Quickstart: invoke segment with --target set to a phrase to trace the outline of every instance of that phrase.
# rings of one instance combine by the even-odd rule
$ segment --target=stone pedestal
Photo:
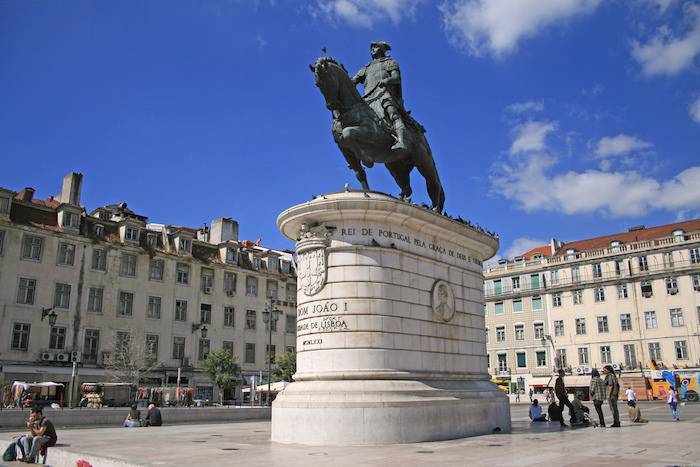
[[[506,395],[488,380],[484,318],[482,261],[493,256],[498,249],[498,239],[438,214],[381,194],[349,191],[325,195],[287,210],[278,216],[278,226],[284,235],[297,241],[298,264],[297,369],[294,380],[274,401],[272,409],[272,441],[316,445],[367,445],[442,440],[511,430],[510,411]]]

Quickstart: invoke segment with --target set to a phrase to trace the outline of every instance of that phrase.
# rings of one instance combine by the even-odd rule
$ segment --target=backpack
[[[6,449],[4,453],[3,452],[2,460],[5,462],[11,462],[15,461],[17,457],[16,450],[16,442],[13,441]]]

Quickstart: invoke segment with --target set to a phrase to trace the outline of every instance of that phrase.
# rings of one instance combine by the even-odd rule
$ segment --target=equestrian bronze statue
[[[425,179],[427,190],[432,202],[432,209],[442,212],[444,206],[445,196],[425,133],[425,129],[405,110],[402,97],[401,78],[398,63],[385,53],[391,48],[386,42],[372,42],[371,47],[372,60],[351,79],[344,66],[327,55],[319,58],[310,68],[315,75],[315,82],[326,100],[326,107],[333,113],[332,130],[334,139],[350,167],[354,171],[364,190],[369,190],[364,166],[370,168],[376,163],[384,163],[401,190],[400,198],[408,201],[411,195],[410,174],[415,166]],[[364,97],[358,92],[356,84],[364,84]]]

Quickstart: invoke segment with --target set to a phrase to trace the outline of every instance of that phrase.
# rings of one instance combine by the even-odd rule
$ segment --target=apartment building
[[[69,382],[73,361],[78,362],[81,381],[108,380],[116,357],[129,353],[144,370],[139,383],[151,385],[175,385],[179,370],[182,384],[196,388],[196,397],[212,399],[219,396],[200,366],[210,350],[227,349],[237,358],[248,384],[253,377],[267,376],[267,357],[274,359],[275,353],[294,349],[296,332],[296,281],[290,252],[265,248],[256,243],[238,240],[238,222],[224,217],[199,228],[149,223],[147,217],[131,210],[125,203],[103,206],[89,212],[80,205],[82,174],[71,173],[64,178],[60,195],[43,200],[34,198],[34,190],[28,187],[18,192],[0,188],[0,333],[0,364],[2,368],[1,384],[17,380]],[[272,326],[272,346],[268,348],[268,331],[262,317],[267,305],[282,312],[281,318]]]
[[[627,231],[589,239],[567,242],[552,241],[512,259],[502,260],[485,272],[485,309],[488,339],[489,371],[496,380],[526,389],[546,385],[559,364],[570,376],[566,380],[569,387],[588,387],[591,369],[609,364],[621,371],[623,378],[643,389],[642,371],[652,360],[661,368],[700,367],[700,219],[649,228],[638,226]]]

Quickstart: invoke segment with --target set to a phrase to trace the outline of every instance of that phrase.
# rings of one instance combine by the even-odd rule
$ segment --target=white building
[[[125,203],[100,207],[89,213],[80,204],[82,174],[71,173],[64,178],[60,195],[43,200],[33,199],[34,190],[28,187],[18,192],[0,188],[0,333],[0,363],[2,367],[1,383],[50,380],[67,383],[70,377],[71,359],[79,361],[81,380],[103,380],[110,377],[106,368],[118,349],[129,346],[143,351],[149,370],[140,383],[151,385],[175,385],[178,367],[182,372],[182,382],[196,389],[197,397],[212,399],[218,395],[199,366],[210,350],[227,349],[236,357],[246,377],[268,373],[266,354],[294,349],[296,332],[296,282],[290,253],[261,247],[251,242],[238,240],[238,223],[223,217],[200,229],[147,223],[147,218],[130,210]],[[272,331],[272,348],[268,349],[268,333],[261,317],[269,296],[283,315]],[[54,327],[42,316],[42,309],[50,309],[57,315]]]

